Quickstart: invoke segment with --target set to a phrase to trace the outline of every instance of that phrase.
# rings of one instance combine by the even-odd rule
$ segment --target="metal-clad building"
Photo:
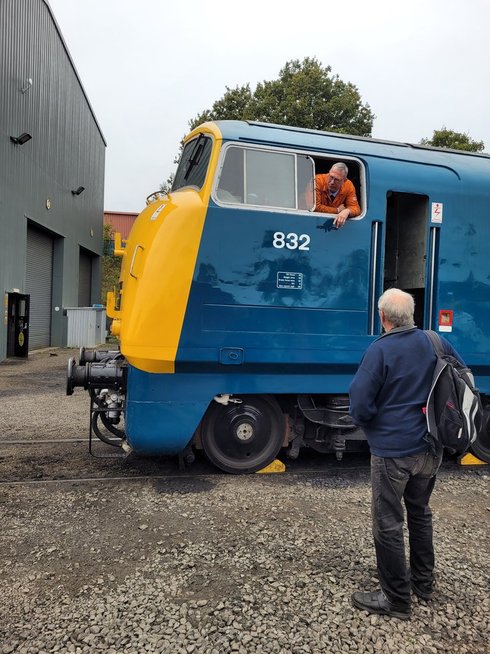
[[[26,356],[28,350],[49,346],[66,345],[67,321],[63,307],[86,306],[100,301],[100,257],[102,253],[103,197],[105,153],[105,141],[47,0],[0,0],[0,291],[4,296],[4,313],[0,329],[0,360],[8,356]]]

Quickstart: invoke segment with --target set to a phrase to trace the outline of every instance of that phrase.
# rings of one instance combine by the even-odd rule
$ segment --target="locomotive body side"
[[[348,421],[348,386],[366,348],[381,332],[375,303],[384,289],[394,285],[415,294],[418,327],[443,330],[475,372],[482,393],[490,394],[490,344],[487,335],[490,301],[486,264],[490,235],[489,158],[277,126],[229,121],[203,124],[188,136],[172,192],[148,206],[138,217],[124,251],[119,304],[111,311],[127,369],[124,392],[125,437],[130,447],[141,454],[175,454],[202,447],[213,463],[228,472],[249,472],[265,466],[284,445],[293,457],[304,446],[342,456],[344,450],[365,447],[364,435]],[[347,164],[361,203],[362,213],[339,230],[332,228],[333,216],[314,212],[314,205],[302,199],[317,172],[326,172],[336,160]],[[490,460],[489,436],[487,426],[474,451]],[[223,182],[234,171],[234,189]]]

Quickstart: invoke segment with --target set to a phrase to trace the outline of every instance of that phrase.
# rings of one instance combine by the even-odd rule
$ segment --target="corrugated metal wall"
[[[102,253],[103,200],[105,141],[49,7],[45,0],[0,0],[0,294],[15,288],[24,293],[27,250],[27,225],[39,226],[49,232],[54,239],[51,344],[64,345],[66,341],[66,320],[63,316],[63,307],[77,305],[79,292],[79,266],[73,266],[82,247],[92,258],[92,301],[99,301],[95,289],[100,288],[100,265],[97,259]],[[0,361],[6,354],[6,324],[0,324]],[[33,138],[23,145],[14,145],[9,138],[27,131]],[[82,185],[86,190],[76,197],[71,191]]]
[[[83,184],[92,197],[97,197],[103,189],[103,177],[100,172],[104,157],[104,148],[100,147],[102,138],[93,114],[48,8],[42,0],[3,0],[0,4],[0,44],[4,44],[0,61],[1,103],[3,119],[14,136],[26,131],[33,135],[33,141],[21,147],[17,146],[19,156],[13,158],[10,174],[11,179],[20,174],[27,154],[35,174],[35,167],[49,175],[54,186],[71,194],[71,190]],[[24,94],[19,90],[26,86],[28,79],[32,79],[32,85]],[[34,183],[44,181],[41,176],[35,175],[31,178]],[[79,208],[65,197],[67,208]],[[72,199],[86,202],[87,194]]]
[[[122,239],[127,239],[134,223],[138,215],[137,213],[121,212],[105,212],[104,213],[104,224],[110,224],[114,233],[119,232],[121,235]]]
[[[67,308],[68,320],[68,336],[67,343],[68,347],[94,347],[105,342],[106,310],[100,308]]]
[[[51,312],[53,264],[53,239],[46,233],[28,226],[27,239],[26,280],[26,293],[30,295],[29,344],[29,350],[50,346],[51,322]]]

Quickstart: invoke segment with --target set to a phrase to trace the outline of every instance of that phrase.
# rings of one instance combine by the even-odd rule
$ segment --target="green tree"
[[[172,186],[175,175],[175,173],[170,173],[166,181],[160,184],[159,192],[163,195],[165,195],[169,193]],[[177,159],[174,163],[178,163]]]
[[[105,305],[106,301],[107,292],[112,290],[118,283],[120,272],[121,262],[121,258],[114,256],[114,235],[112,227],[109,223],[103,226],[103,246],[102,269],[101,291],[102,301]]]
[[[323,67],[316,58],[305,57],[305,59],[288,61],[280,71],[277,80],[259,82],[253,92],[248,84],[231,89],[227,86],[223,97],[215,101],[210,109],[204,110],[188,122],[191,130],[206,121],[219,120],[253,120],[312,129],[364,136],[371,136],[373,122],[375,117],[367,103],[363,104],[357,87],[333,74],[330,66]],[[173,178],[172,173],[160,187],[161,192],[169,192]]]
[[[420,144],[443,148],[447,148],[475,152],[479,152],[483,151],[485,146],[483,141],[478,142],[474,140],[466,133],[461,133],[448,129],[444,126],[439,130],[434,130],[433,135],[431,139],[423,138],[420,142]]]
[[[208,120],[232,119],[239,120],[255,120],[285,125],[365,136],[371,135],[374,116],[368,104],[363,104],[358,89],[352,83],[342,81],[338,76],[332,74],[330,66],[323,67],[317,59],[308,57],[302,60],[289,60],[280,71],[278,79],[257,84],[253,92],[249,84],[233,89],[226,87],[226,91],[222,98],[216,101],[211,108],[202,112],[188,123],[191,129]]]
[[[214,102],[213,107],[209,110],[205,110],[189,121],[189,126],[191,130],[204,122],[215,120],[254,120],[259,119],[254,115],[253,106],[253,100],[254,96],[251,91],[248,83],[246,85],[232,89],[225,87],[226,91],[222,98]]]

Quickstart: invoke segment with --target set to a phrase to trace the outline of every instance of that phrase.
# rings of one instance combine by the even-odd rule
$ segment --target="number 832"
[[[273,234],[273,247],[280,249],[286,247],[287,249],[294,250],[296,249],[305,251],[309,251],[310,236],[306,234],[286,233],[277,231]]]

